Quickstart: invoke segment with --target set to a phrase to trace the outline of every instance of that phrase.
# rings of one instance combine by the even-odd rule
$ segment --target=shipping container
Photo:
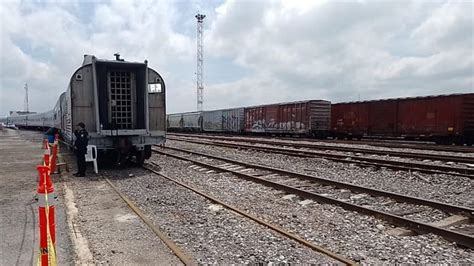
[[[203,112],[203,131],[210,132],[242,132],[243,128],[244,120],[244,108],[234,108],[230,109],[207,111]]]
[[[386,137],[403,137],[409,139],[417,139],[432,140],[441,143],[472,143],[474,131],[474,94],[454,94],[446,95],[404,98],[332,104],[332,113],[331,126],[334,136],[345,137],[379,136]]]
[[[284,134],[324,136],[330,131],[330,125],[331,107],[329,101],[317,100],[312,100],[308,101],[304,101],[257,106],[245,108],[245,120],[244,131],[250,133]]]

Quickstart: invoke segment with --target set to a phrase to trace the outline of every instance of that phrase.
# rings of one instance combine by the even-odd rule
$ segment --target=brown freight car
[[[333,136],[343,138],[361,138],[365,136],[398,137],[403,137],[407,139],[415,139],[430,140],[445,144],[455,143],[460,144],[472,144],[474,137],[474,93],[458,94],[418,97],[342,103],[333,104],[331,110],[332,115],[331,124]]]
[[[303,135],[320,137],[324,137],[328,135],[330,128],[331,105],[329,101],[319,100],[304,101],[285,103],[246,107],[244,111],[245,120],[244,127],[244,132],[251,133],[272,134]]]

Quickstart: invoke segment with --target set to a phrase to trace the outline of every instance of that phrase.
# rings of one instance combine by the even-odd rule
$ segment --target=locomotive
[[[53,109],[48,112],[8,117],[3,122],[13,124],[20,128],[43,129],[55,127],[61,130],[61,137],[66,144],[72,147],[74,140],[73,127],[82,121],[85,125],[90,137],[89,144],[97,147],[99,159],[112,160],[119,163],[134,157],[137,163],[141,164],[151,156],[151,145],[164,143],[166,135],[166,121],[165,84],[163,79],[158,72],[148,67],[148,62],[128,62],[120,58],[120,54],[115,54],[115,60],[99,59],[92,55],[84,55],[83,64],[75,71],[70,79],[67,90],[61,94]]]

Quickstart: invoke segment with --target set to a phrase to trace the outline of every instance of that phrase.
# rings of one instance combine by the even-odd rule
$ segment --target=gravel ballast
[[[207,173],[207,171],[197,171],[190,168],[191,164],[163,156],[155,156],[154,160],[162,165],[164,171],[168,174],[190,183],[223,200],[239,206],[263,218],[277,223],[284,227],[288,228],[309,240],[327,247],[334,252],[338,252],[355,260],[367,263],[457,263],[472,262],[472,251],[460,248],[437,236],[429,234],[425,235],[402,237],[388,235],[386,232],[391,226],[375,218],[344,210],[335,206],[311,202],[306,205],[304,199],[289,196],[267,187],[239,179],[230,174]],[[271,155],[256,154],[252,156],[247,156],[247,160],[257,163]],[[230,158],[230,152],[215,148],[214,152]],[[245,157],[247,152],[233,150],[233,157]],[[283,162],[280,160],[279,165],[292,166],[292,161]],[[267,162],[267,165],[278,167],[275,163],[271,164]]]
[[[414,172],[396,171],[385,169],[362,168],[353,164],[333,162],[329,160],[317,158],[303,158],[278,154],[274,154],[248,150],[242,150],[189,143],[173,141],[168,141],[166,146],[188,149],[213,155],[222,156],[231,159],[274,167],[334,180],[358,185],[376,189],[380,189],[411,196],[424,198],[450,204],[465,206],[470,208],[474,208],[474,180],[464,177],[441,174],[431,175]]]
[[[145,170],[134,169],[130,170],[133,178],[123,171],[108,170],[106,175],[114,177],[112,181],[128,196],[164,231],[186,252],[200,264],[217,263],[221,264],[238,263],[266,263],[270,262],[277,263],[335,263],[336,261],[310,249],[246,218],[213,203],[191,191],[163,178]]]

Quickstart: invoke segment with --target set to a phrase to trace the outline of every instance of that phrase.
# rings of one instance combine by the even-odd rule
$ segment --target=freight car
[[[198,132],[202,131],[202,112],[189,112],[187,113],[183,113],[182,116],[182,125],[185,130],[194,132]]]
[[[202,125],[202,132],[213,132],[236,133],[241,133],[243,129],[244,119],[244,108],[232,108],[234,109],[229,109],[208,111],[204,111],[202,117],[203,124]]]
[[[19,127],[34,128],[42,128],[55,127],[61,129],[62,137],[67,145],[72,145],[74,140],[73,126],[83,121],[90,136],[89,144],[97,146],[99,159],[111,159],[119,163],[134,156],[140,165],[151,156],[151,145],[164,143],[165,139],[165,84],[161,76],[154,70],[149,68],[146,59],[144,63],[136,62],[126,62],[116,54],[116,60],[103,60],[90,55],[85,55],[82,66],[75,71],[70,80],[68,88],[59,98],[53,110],[39,114],[19,116],[8,118]]]
[[[167,117],[167,130],[171,132],[176,131],[183,131],[182,116],[181,112],[176,114],[168,114]]]
[[[244,132],[260,134],[279,134],[302,135],[320,137],[324,137],[329,136],[331,111],[331,102],[322,100],[309,100],[305,101],[273,104],[249,107],[245,107],[245,115]]]
[[[324,137],[329,136],[331,108],[329,101],[317,100],[311,100],[307,101],[303,101],[265,105],[249,107],[185,113],[171,114],[167,116],[168,131],[197,132],[212,132],[235,133],[262,134],[301,135]]]
[[[244,115],[244,108],[232,108],[234,109],[213,110],[209,111],[191,112],[171,114],[167,114],[167,125],[168,131],[183,132],[214,132],[235,133],[239,133],[243,131]]]
[[[331,125],[334,136],[340,138],[361,138],[365,136],[396,137],[434,141],[439,144],[472,144],[474,140],[474,94],[458,94],[392,99],[332,104],[332,114]]]
[[[186,113],[181,113],[171,114],[167,115],[167,127],[168,131],[195,132],[202,132],[202,112],[188,112]]]

